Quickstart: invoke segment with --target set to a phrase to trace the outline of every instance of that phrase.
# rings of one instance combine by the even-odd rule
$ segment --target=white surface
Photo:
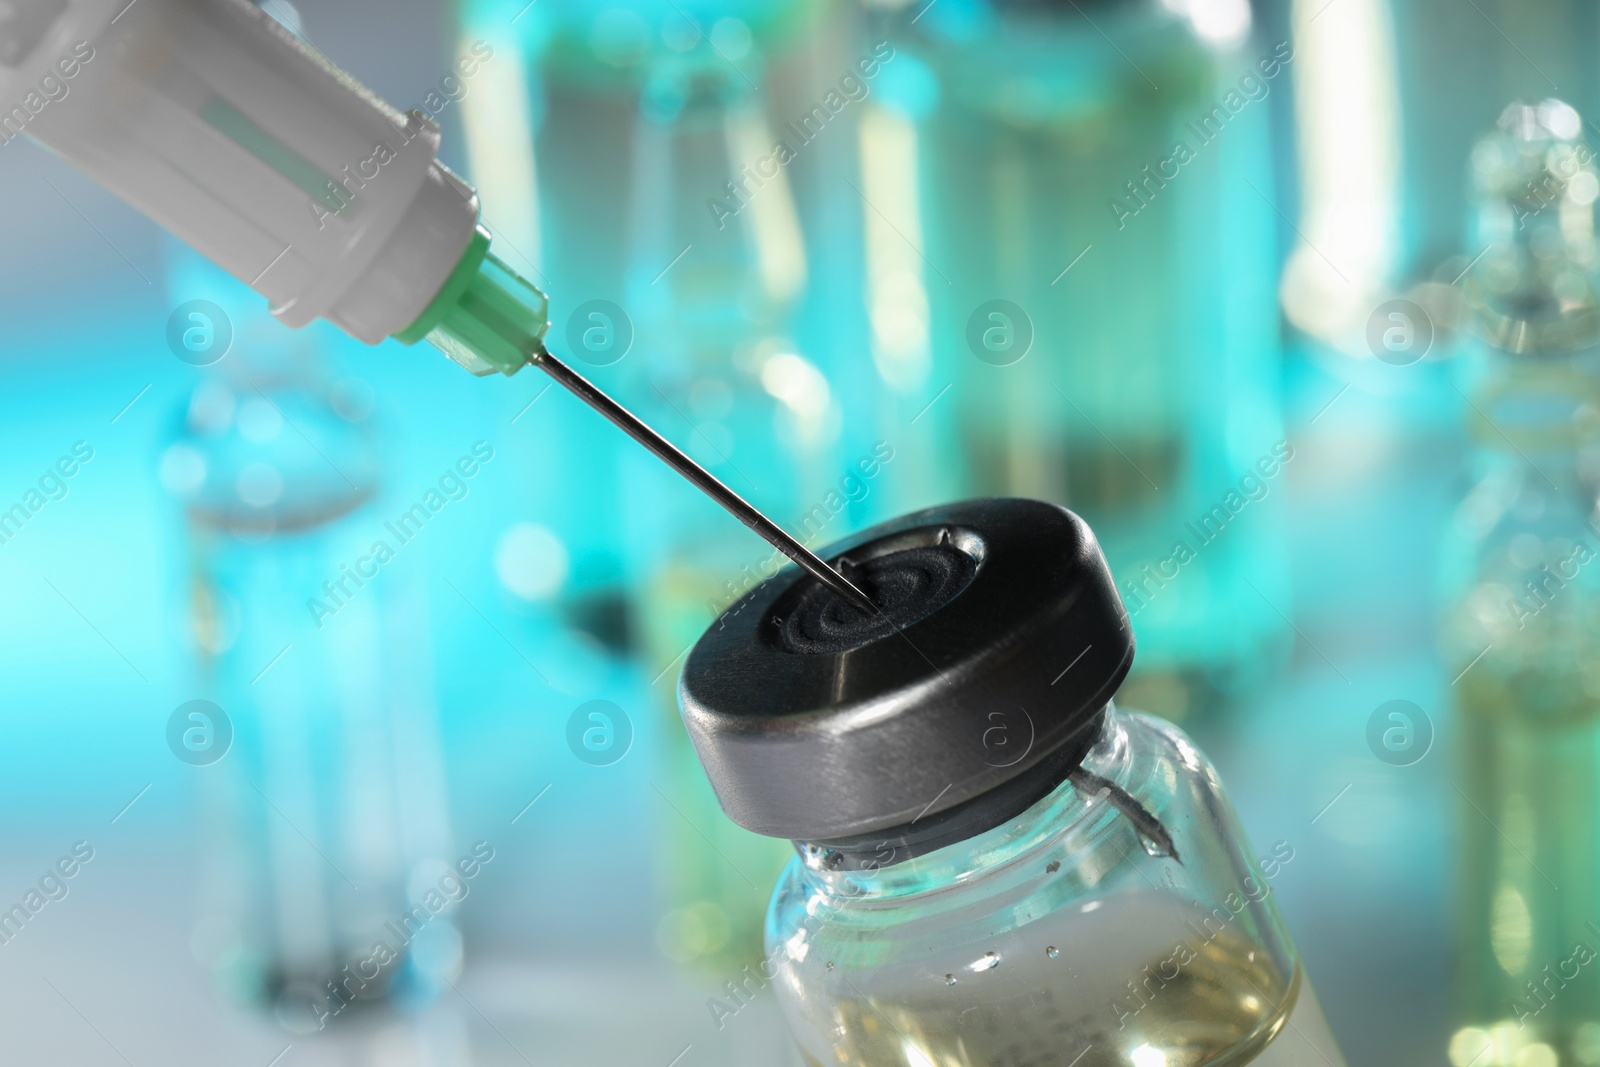
[[[11,943],[0,945],[0,1029],[5,1063],[86,1067],[217,1067],[519,1067],[526,1064],[661,1067],[689,1067],[791,1067],[799,1062],[769,989],[718,1030],[705,1001],[718,992],[713,982],[677,969],[645,942],[634,954],[609,950],[518,959],[493,957],[494,946],[469,945],[467,970],[431,1009],[413,1018],[359,1015],[310,1038],[285,1033],[259,1014],[221,999],[206,968],[194,960],[192,926],[201,887],[191,857],[127,834],[121,824],[106,827],[95,843],[96,857],[71,879],[67,897],[47,905]],[[12,855],[0,867],[7,904],[39,875]],[[32,856],[50,853],[41,847],[20,849]]]

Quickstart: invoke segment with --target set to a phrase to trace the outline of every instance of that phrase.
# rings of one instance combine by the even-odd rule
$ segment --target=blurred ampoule
[[[839,430],[840,412],[818,364],[803,354],[792,327],[807,276],[805,250],[785,172],[750,173],[772,146],[766,99],[766,48],[805,35],[817,12],[803,3],[597,3],[546,2],[519,16],[537,180],[522,184],[539,202],[539,253],[552,293],[551,347],[782,524],[793,529],[802,516],[801,501],[821,497]],[[581,451],[582,463],[532,477],[530,503],[574,555],[566,607],[572,619],[656,676],[668,797],[683,814],[661,809],[659,950],[679,962],[721,968],[758,948],[764,900],[743,875],[779,869],[784,851],[723,821],[678,723],[672,683],[681,654],[714,616],[778,563],[761,541],[591,412],[559,399],[548,412],[535,408],[526,430],[557,452]],[[504,151],[504,141],[481,137],[485,162]],[[507,17],[522,5],[477,4]],[[598,630],[587,617],[597,607],[610,622]],[[476,109],[490,122],[496,102],[485,98]]]
[[[172,742],[175,754],[196,765],[207,826],[205,872],[193,948],[228,997],[261,1006],[292,1032],[323,1031],[380,1009],[409,1009],[431,1002],[462,964],[455,873],[441,762],[424,589],[391,565],[408,539],[377,515],[383,459],[372,425],[373,390],[359,378],[339,377],[312,337],[289,337],[238,284],[173,242],[167,280],[186,327],[175,341],[196,365],[196,381],[161,459],[161,480],[181,505],[189,559],[188,605],[200,700]]]
[[[1471,481],[1457,509],[1443,561],[1447,608],[1440,641],[1457,706],[1458,874],[1458,1011],[1448,1056],[1457,1067],[1600,1063],[1600,707],[1600,544],[1595,500],[1600,477],[1600,298],[1594,205],[1600,180],[1579,114],[1563,101],[1547,100],[1535,105],[1513,104],[1472,150],[1471,183],[1475,198],[1467,243],[1489,249],[1464,283],[1474,341],[1458,368],[1471,454]]]
[[[637,320],[643,384],[640,407],[705,466],[799,537],[813,539],[800,523],[807,503],[826,492],[841,416],[828,380],[795,339],[794,318],[806,278],[806,258],[786,173],[751,176],[755,146],[769,152],[773,138],[765,111],[760,41],[723,21],[722,41],[666,37],[644,66],[632,159],[628,303]],[[787,560],[644,456],[630,478],[644,573],[639,617],[647,663],[673,665],[709,622]],[[662,856],[674,905],[663,920],[658,943],[677,959],[719,965],[752,955],[760,943],[763,903],[750,884],[781,867],[783,851],[723,820],[677,720],[673,686],[658,686],[674,789],[695,827],[675,826],[672,847]]]
[[[1068,505],[1092,523],[1110,560],[1141,643],[1130,700],[1175,718],[1216,705],[1216,697],[1260,674],[1287,649],[1288,580],[1278,511],[1293,449],[1284,439],[1278,391],[1279,327],[1275,299],[1277,232],[1268,97],[1286,91],[1294,47],[1255,36],[1245,0],[1054,2],[1047,0],[943,0],[883,6],[883,35],[893,46],[882,71],[888,133],[914,147],[920,204],[918,262],[930,310],[932,357],[927,396],[949,389],[930,409],[963,444],[967,493],[1030,496]]]

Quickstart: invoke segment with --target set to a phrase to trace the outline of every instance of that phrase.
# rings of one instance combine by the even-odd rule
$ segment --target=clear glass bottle
[[[827,491],[840,418],[828,381],[795,343],[791,330],[806,271],[788,181],[782,173],[740,197],[731,191],[753,143],[769,150],[759,49],[724,57],[708,39],[686,47],[662,44],[644,60],[632,159],[632,282],[627,303],[638,327],[640,358],[631,369],[633,401],[697,460],[804,539],[794,521]],[[706,624],[784,559],[705,498],[683,496],[678,478],[648,456],[629,452],[623,488],[652,518],[633,526],[634,557],[643,573],[637,619],[647,663],[664,666],[678,659]],[[662,877],[672,902],[657,939],[669,956],[721,972],[759,946],[764,900],[743,871],[775,873],[786,859],[781,848],[721,820],[680,730],[663,732],[673,799],[688,819],[668,811]],[[661,687],[662,715],[674,716],[667,687]]]
[[[1140,713],[1109,709],[1099,740],[1083,762],[1084,769],[1126,791],[1171,832],[1171,845],[1147,836],[1112,803],[1068,780],[1012,821],[927,855],[877,871],[828,871],[825,849],[803,848],[778,885],[768,923],[768,961],[806,1060],[813,1064],[1006,1064],[1153,1065],[1338,1063],[1340,1057],[1271,894],[1271,878],[1294,854],[1287,842],[1259,860],[1253,858],[1213,768],[1177,727]]]
[[[1600,576],[1596,489],[1600,468],[1600,302],[1594,208],[1600,181],[1576,111],[1559,101],[1512,106],[1474,151],[1475,247],[1490,246],[1467,282],[1467,305],[1478,339],[1460,366],[1474,480],[1458,508],[1444,555],[1449,603],[1442,634],[1443,655],[1457,705],[1458,931],[1457,1018],[1448,1053],[1456,1067],[1508,1067],[1530,1063],[1591,1063],[1600,1058],[1600,934],[1594,902],[1600,891]]]
[[[1252,474],[1253,464],[1283,436],[1278,398],[1279,322],[1274,290],[1278,260],[1269,96],[1287,91],[1293,48],[1250,37],[1251,7],[1242,0],[1198,4],[1129,0],[1078,4],[1049,0],[944,0],[900,6],[887,36],[904,47],[883,72],[915,112],[934,371],[928,395],[953,381],[946,403],[963,441],[968,493],[1025,495],[1064,503],[1094,525],[1119,576],[1145,648],[1131,686],[1153,710],[1175,718],[1213,708],[1289,647],[1283,617],[1290,596],[1280,517],[1264,500],[1276,487]],[[1222,610],[1230,626],[1207,624]]]
[[[190,562],[189,605],[196,666],[195,695],[216,705],[208,714],[222,748],[195,756],[209,834],[193,945],[228,997],[270,1010],[281,1025],[295,1034],[332,1028],[377,1008],[415,1009],[432,1002],[460,970],[464,953],[454,892],[445,909],[411,910],[443,884],[463,887],[455,872],[428,643],[426,591],[387,562],[406,549],[379,517],[383,465],[366,382],[334,377],[330,350],[306,337],[282,338],[280,329],[234,280],[173,242],[168,277],[174,299],[210,297],[190,321],[205,328],[196,383],[161,461],[161,479],[182,504]]]
[[[765,959],[744,978],[774,986],[805,1061],[815,1067],[973,1067],[1315,1065],[1343,1063],[1272,895],[1272,881],[1295,856],[1288,841],[1258,859],[1249,848],[1214,768],[1177,727],[1110,703],[1132,660],[1133,638],[1100,550],[1083,521],[1053,504],[988,499],[926,510],[865,531],[828,552],[880,605],[879,617],[863,617],[807,578],[774,580],[739,603],[692,651],[680,689],[686,725],[728,815],[751,830],[794,839],[799,853],[782,876],[768,915]],[[713,1016],[738,1005],[713,1002]]]

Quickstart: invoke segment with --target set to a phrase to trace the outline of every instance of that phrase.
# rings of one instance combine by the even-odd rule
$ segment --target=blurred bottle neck
[[[1512,353],[1486,347],[1468,361],[1464,388],[1466,426],[1481,464],[1491,468],[1508,463],[1530,468],[1535,479],[1549,492],[1593,497],[1600,469],[1600,347],[1567,353]]]

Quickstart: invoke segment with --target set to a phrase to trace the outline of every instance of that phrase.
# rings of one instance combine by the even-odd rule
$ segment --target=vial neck
[[[1115,812],[1077,789],[1067,776],[1080,768],[1118,786],[1128,779],[1131,745],[1124,715],[1109,702],[1084,733],[1092,735],[1085,746],[1061,746],[1074,749],[1071,760],[1042,761],[1042,779],[1026,783],[1031,793],[1023,792],[981,812],[962,812],[958,808],[944,833],[911,834],[918,824],[842,842],[795,842],[815,891],[842,901],[902,898],[943,888],[1020,860],[1065,835],[1085,832]]]
[[[1464,369],[1468,380],[1463,414],[1484,473],[1506,467],[1536,492],[1577,504],[1594,499],[1600,444],[1600,347],[1571,353],[1513,354],[1492,350],[1480,352]]]

